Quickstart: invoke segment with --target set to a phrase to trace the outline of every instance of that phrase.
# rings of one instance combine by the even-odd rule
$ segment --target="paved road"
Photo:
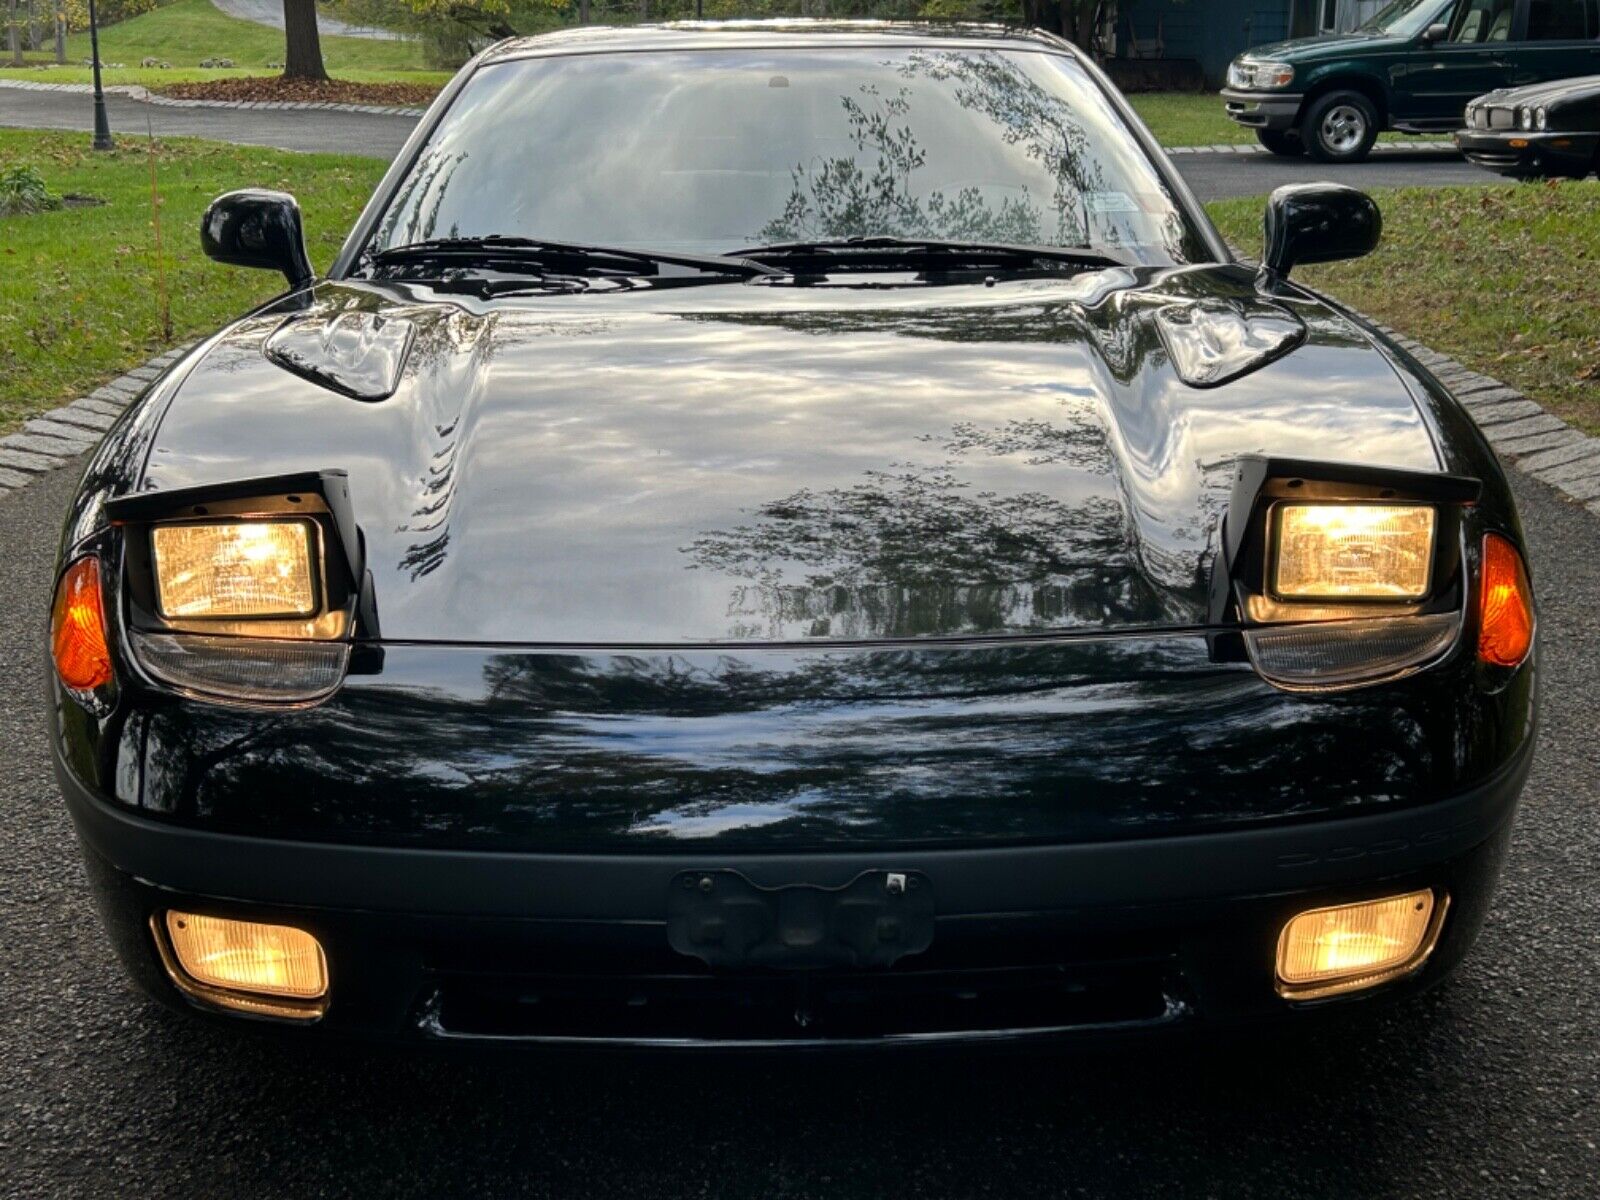
[[[228,15],[281,30],[285,28],[285,19],[281,0],[212,0],[214,7]],[[317,18],[319,33],[323,35],[333,35],[385,40],[403,40],[403,35],[393,30],[376,27],[353,25],[318,11]]]
[[[167,108],[114,96],[108,98],[111,128],[143,134],[148,116],[156,133],[165,136],[188,135],[306,151],[340,150],[390,159],[398,151],[413,123],[412,118],[331,112]],[[1332,168],[1300,160],[1284,160],[1262,155],[1181,155],[1174,160],[1201,200],[1264,194],[1279,184],[1332,178],[1360,187],[1484,184],[1497,179],[1451,155],[1433,151],[1405,154],[1387,154],[1355,167]],[[88,95],[0,89],[0,125],[91,130],[92,105]]]
[[[1330,166],[1303,159],[1282,159],[1267,155],[1176,155],[1172,159],[1201,201],[1232,197],[1262,195],[1283,184],[1331,180],[1364,189],[1387,187],[1415,187],[1484,184],[1503,181],[1450,153],[1423,151],[1408,153],[1386,153],[1354,166]]]
[[[1449,985],[1409,1005],[1325,1032],[1068,1057],[1054,1054],[768,1060],[550,1056],[414,1057],[359,1047],[311,1054],[296,1044],[196,1026],[129,993],[94,922],[69,828],[48,769],[40,684],[47,580],[59,517],[76,478],[65,471],[0,500],[0,802],[6,848],[0,864],[0,1196],[126,1196],[901,1196],[1426,1197],[1593,1196],[1600,1168],[1600,890],[1593,885],[1600,856],[1600,692],[1600,521],[1529,479],[1515,480],[1532,540],[1543,627],[1545,728],[1500,895],[1478,950]]]
[[[199,137],[308,152],[334,152],[363,154],[388,160],[397,153],[414,125],[414,118],[360,113],[270,109],[178,108],[151,104],[116,95],[107,96],[108,118],[114,135],[145,136],[148,120],[156,135]],[[0,126],[92,131],[92,97],[86,93],[36,91],[0,88]]]

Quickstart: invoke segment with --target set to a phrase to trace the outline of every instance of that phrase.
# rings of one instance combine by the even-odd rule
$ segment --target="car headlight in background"
[[[1416,600],[1428,595],[1431,583],[1437,513],[1432,505],[1280,503],[1273,508],[1271,591],[1280,598],[1298,600]]]
[[[1276,89],[1288,86],[1294,79],[1294,69],[1291,64],[1271,61],[1254,62],[1246,60],[1238,60],[1229,67],[1228,80],[1230,86],[1245,89]]]
[[[1519,106],[1516,113],[1517,121],[1519,128],[1525,131],[1530,131],[1533,127],[1533,110],[1524,106]]]
[[[163,617],[188,619],[306,617],[317,613],[319,602],[314,555],[316,528],[311,521],[290,519],[156,525],[150,533],[159,610]]]
[[[1540,107],[1535,110],[1534,120],[1535,128],[1540,131],[1545,131],[1548,127],[1548,116],[1547,111],[1544,107]]]

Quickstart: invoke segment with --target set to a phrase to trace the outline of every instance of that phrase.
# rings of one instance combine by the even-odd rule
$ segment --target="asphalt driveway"
[[[143,136],[148,123],[159,136],[191,136],[310,152],[333,150],[390,159],[397,153],[416,121],[412,117],[327,111],[166,107],[114,95],[107,98],[109,118],[114,134]],[[1499,179],[1446,152],[1421,151],[1405,153],[1384,153],[1361,165],[1337,167],[1264,155],[1190,154],[1175,156],[1174,161],[1201,200],[1264,194],[1280,184],[1330,179],[1362,188],[1492,183]],[[0,89],[0,126],[92,130],[92,102],[88,94]]]
[[[1478,950],[1451,984],[1406,1006],[1309,1033],[1067,1054],[841,1057],[770,1059],[495,1054],[491,1057],[413,1056],[359,1046],[330,1051],[192,1023],[136,997],[124,982],[91,913],[70,828],[50,775],[42,709],[46,591],[57,530],[76,472],[59,471],[0,499],[0,808],[7,832],[0,872],[0,1196],[908,1196],[1419,1197],[1594,1196],[1600,1172],[1600,906],[1597,795],[1600,791],[1600,520],[1523,475],[1513,477],[1531,537],[1542,622],[1543,736],[1500,894]]]

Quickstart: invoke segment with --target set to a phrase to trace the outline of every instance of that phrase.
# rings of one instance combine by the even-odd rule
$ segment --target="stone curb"
[[[1420,152],[1460,154],[1453,142],[1446,140],[1408,141],[1401,143],[1378,143],[1373,146],[1371,154],[1377,157]],[[1266,148],[1257,144],[1208,145],[1206,146],[1163,146],[1164,151],[1171,155],[1237,155],[1254,156],[1271,154]]]
[[[87,396],[27,420],[19,431],[0,438],[0,496],[24,487],[37,476],[68,465],[79,456],[95,447],[128,405],[195,343],[188,343],[169,350],[90,392]]]
[[[1501,461],[1546,484],[1600,517],[1600,438],[1589,436],[1567,424],[1515,389],[1491,377],[1483,375],[1367,316],[1367,320],[1424,366],[1454,395],[1476,422]]]
[[[154,93],[139,85],[112,85],[102,88],[106,92],[163,107],[267,110],[330,111],[395,116],[420,117],[426,110],[422,107],[371,105],[305,101],[229,101],[173,98]],[[90,84],[36,82],[24,80],[2,79],[0,87],[23,90],[91,94],[93,89]]]

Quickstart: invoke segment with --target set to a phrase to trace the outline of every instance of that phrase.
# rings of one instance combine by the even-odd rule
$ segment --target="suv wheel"
[[[1310,105],[1301,123],[1301,139],[1308,154],[1320,162],[1357,162],[1366,158],[1379,132],[1378,115],[1371,101],[1357,91],[1335,91],[1320,97]]]
[[[1291,131],[1258,129],[1256,135],[1260,144],[1267,150],[1276,156],[1293,157],[1302,155],[1305,151],[1305,146],[1298,134]]]

